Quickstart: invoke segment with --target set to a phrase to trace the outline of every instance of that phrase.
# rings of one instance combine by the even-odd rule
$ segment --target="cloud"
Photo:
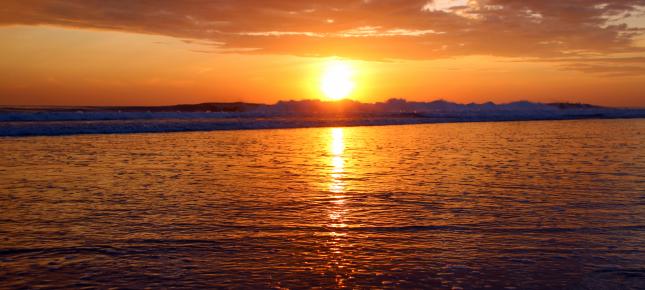
[[[316,56],[339,56],[369,59],[430,59],[466,55],[486,55],[520,57],[533,57],[543,59],[581,56],[591,54],[608,55],[620,53],[642,53],[645,49],[636,45],[635,39],[644,35],[643,29],[630,24],[634,18],[642,18],[645,11],[645,0],[429,0],[369,0],[290,1],[272,0],[187,0],[183,1],[167,0],[110,0],[5,0],[0,11],[0,25],[54,25],[70,27],[113,30],[163,35],[209,42],[216,46],[215,51]]]
[[[539,58],[535,58],[515,60],[514,62],[541,62],[554,63],[564,70],[577,71],[591,74],[595,74],[612,77],[622,77],[645,76],[645,56],[615,56],[609,57],[588,56],[584,57],[579,57],[549,58],[545,59]]]
[[[610,77],[622,77],[637,76],[641,76],[645,75],[645,66],[627,65],[619,65],[621,66],[613,65],[601,64],[577,63],[568,64],[562,65],[562,69],[570,70],[579,71],[587,73],[599,74]]]

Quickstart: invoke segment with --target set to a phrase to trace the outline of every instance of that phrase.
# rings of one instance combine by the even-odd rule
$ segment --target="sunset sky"
[[[392,97],[421,101],[444,99],[457,102],[506,102],[524,100],[545,102],[568,101],[603,105],[645,107],[645,0],[434,0],[358,0],[298,1],[259,0],[168,1],[102,0],[4,0],[0,11],[0,105],[158,105],[186,103],[242,101],[268,103],[291,99],[329,99],[321,86],[328,64],[339,61],[351,68],[353,88],[348,98],[364,102],[383,101]]]

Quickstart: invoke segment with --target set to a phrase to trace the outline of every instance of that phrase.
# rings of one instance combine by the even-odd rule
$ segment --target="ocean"
[[[0,288],[246,288],[250,289],[353,288],[515,289],[644,289],[645,281],[645,119],[592,120],[456,123],[386,126],[250,130],[18,137],[0,137]],[[62,120],[56,128],[66,128]]]

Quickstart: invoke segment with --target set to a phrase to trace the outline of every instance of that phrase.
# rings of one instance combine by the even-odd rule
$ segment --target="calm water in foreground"
[[[443,124],[402,126],[111,135],[85,135],[58,137],[0,138],[0,288],[37,287],[154,287],[305,288],[315,286],[327,288],[378,288],[509,289],[644,289],[645,277],[645,119]]]

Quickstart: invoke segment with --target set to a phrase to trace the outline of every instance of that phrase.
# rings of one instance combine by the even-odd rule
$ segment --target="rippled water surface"
[[[439,124],[402,126],[208,132],[194,133],[91,135],[0,139],[0,288],[35,287],[141,287],[324,288],[382,288],[505,289],[643,289],[645,277],[645,120],[626,120]]]

